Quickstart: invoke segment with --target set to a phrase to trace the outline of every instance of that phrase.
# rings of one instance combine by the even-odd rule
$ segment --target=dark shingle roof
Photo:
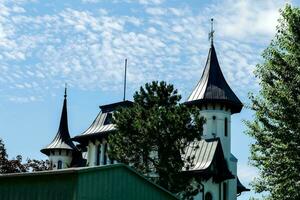
[[[51,150],[59,149],[72,150],[78,150],[70,139],[70,136],[68,128],[67,106],[67,104],[66,93],[65,95],[63,105],[60,122],[59,128],[57,133],[55,137],[51,143],[41,150],[41,152],[47,155],[49,155]]]
[[[226,81],[220,68],[215,49],[213,43],[210,49],[205,67],[202,75],[200,80],[188,99],[185,103],[188,105],[199,105],[207,103],[222,103],[226,105],[231,108],[231,113],[236,113],[240,112],[243,106],[241,102],[229,86]]]

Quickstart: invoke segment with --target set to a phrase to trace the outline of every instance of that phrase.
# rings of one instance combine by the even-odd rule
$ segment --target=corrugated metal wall
[[[173,195],[155,185],[123,165],[118,164],[104,167],[88,168],[77,170],[62,170],[55,172],[40,173],[27,175],[7,176],[0,176],[0,200],[81,200],[146,200],[157,200],[161,199],[172,200],[177,199]]]
[[[74,192],[76,181],[76,174],[66,174],[52,175],[46,174],[48,175],[27,176],[23,176],[11,177],[0,178],[0,199],[3,200],[45,200],[50,199],[54,200],[67,199],[71,200]]]

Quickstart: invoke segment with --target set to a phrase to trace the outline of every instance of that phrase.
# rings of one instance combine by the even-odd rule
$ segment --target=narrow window
[[[103,165],[106,165],[107,163],[107,143],[105,143],[104,146],[104,159],[103,157],[104,161],[103,159]]]
[[[57,169],[62,169],[62,161],[60,159],[58,162]]]
[[[216,116],[213,116],[212,119],[213,119],[212,126],[212,136],[215,138],[217,134],[217,127]]]
[[[223,200],[227,200],[227,185],[224,181],[223,186]]]
[[[226,138],[228,135],[228,122],[227,118],[225,118],[224,123],[224,130],[225,132],[224,131]]]
[[[100,144],[96,146],[96,165],[100,165],[101,150],[101,144]]]
[[[208,191],[205,195],[205,200],[212,200],[213,198],[212,199],[212,194],[209,192]]]

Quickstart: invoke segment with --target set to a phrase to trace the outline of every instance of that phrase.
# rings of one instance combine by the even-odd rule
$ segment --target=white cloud
[[[218,5],[212,8],[215,12],[215,20],[220,30],[222,30],[220,33],[223,37],[249,41],[253,38],[266,37],[270,38],[274,35],[277,22],[279,15],[279,8],[284,5],[284,1],[276,1],[268,0],[264,1],[254,0],[255,1],[247,0],[235,1],[231,0],[227,0]]]
[[[165,1],[163,0],[110,0],[111,3],[136,3],[144,5],[152,5],[150,4],[155,5],[161,4]],[[84,3],[97,3],[106,2],[104,1],[108,2],[108,0],[80,0]]]
[[[146,7],[146,11],[145,9],[146,13],[147,13],[151,15],[162,15],[166,14],[166,10],[162,8],[158,7],[148,7],[147,9]]]
[[[257,169],[246,164],[239,164],[238,162],[238,169],[237,167],[238,172],[238,176],[242,183],[248,184],[254,180],[254,178],[257,178],[258,177],[258,173]]]
[[[140,0],[139,11],[129,11],[123,14],[113,12],[103,8],[94,10],[86,9],[78,9],[70,5],[60,10],[55,9],[46,14],[42,12],[34,15],[27,12],[21,1],[16,4],[0,3],[0,84],[11,84],[5,90],[19,90],[26,91],[28,96],[42,96],[46,92],[67,82],[74,87],[89,90],[97,88],[104,90],[120,90],[123,79],[123,63],[125,58],[129,59],[128,81],[130,86],[135,89],[146,81],[157,80],[164,80],[174,83],[186,96],[199,79],[205,62],[209,45],[207,38],[209,27],[209,20],[207,16],[215,15],[216,23],[216,45],[220,63],[225,76],[229,83],[239,93],[247,93],[249,89],[257,87],[257,83],[252,73],[255,65],[259,60],[260,50],[263,45],[260,40],[268,41],[273,35],[279,5],[271,1],[262,2],[246,0],[235,3],[230,0],[226,0],[210,7],[195,11],[188,5],[181,7],[168,7],[160,0]],[[87,0],[91,3],[97,3],[95,0]],[[35,3],[28,3],[34,9]],[[134,2],[127,0],[128,4]]]

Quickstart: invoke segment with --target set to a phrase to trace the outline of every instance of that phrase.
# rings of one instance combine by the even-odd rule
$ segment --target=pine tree
[[[248,128],[247,133],[255,139],[255,143],[251,147],[251,163],[259,169],[260,175],[253,183],[254,187],[257,192],[266,192],[269,194],[267,199],[274,200],[282,199],[289,200],[300,200],[300,9],[287,5],[281,12],[276,36],[268,47],[263,53],[264,63],[257,65],[256,74],[260,81],[261,90],[257,96],[251,95],[252,104],[251,107],[255,113],[255,120],[246,122]]]
[[[181,156],[189,143],[195,140],[200,140],[201,138],[204,119],[200,116],[199,111],[194,108],[189,108],[182,104],[179,104],[181,97],[174,88],[173,85],[169,85],[164,82],[153,82],[147,84],[134,94],[134,105],[130,108],[124,108],[116,112],[114,116],[114,120],[117,130],[115,134],[110,135],[109,139],[111,151],[110,156],[123,163],[131,165],[141,173],[155,181],[161,186],[174,193],[185,192],[181,193],[182,197],[189,198],[199,191],[197,183],[191,176],[183,176],[181,173],[183,168],[189,168],[192,157],[184,161]]]

